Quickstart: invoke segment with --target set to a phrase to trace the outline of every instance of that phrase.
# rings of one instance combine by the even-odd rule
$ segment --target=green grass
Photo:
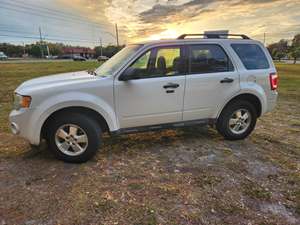
[[[8,132],[8,114],[11,109],[13,91],[15,90],[18,85],[27,80],[41,76],[52,74],[83,70],[92,69],[98,67],[99,63],[94,61],[88,62],[74,62],[48,62],[32,63],[0,64],[0,80],[2,88],[0,90],[0,131]],[[279,89],[280,95],[284,98],[288,98],[297,99],[298,102],[300,98],[300,65],[276,64],[280,78]]]
[[[276,64],[276,67],[278,71],[279,77],[279,92],[281,97],[289,97],[296,98],[299,102],[300,98],[300,64],[293,65],[287,64]]]
[[[30,79],[51,74],[61,73],[68,72],[84,70],[92,69],[98,67],[100,64],[96,61],[78,62],[69,61],[71,62],[61,62],[50,62],[28,63],[20,63],[12,64],[14,63],[4,64],[0,64],[0,81],[1,85],[0,94],[0,132],[9,132],[8,123],[8,114],[11,109],[12,105],[13,91],[23,82]]]

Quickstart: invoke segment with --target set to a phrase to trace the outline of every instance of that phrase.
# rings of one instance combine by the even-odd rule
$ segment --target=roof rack
[[[206,38],[211,39],[209,38],[216,39],[221,39],[223,38],[224,40],[224,36],[229,37],[229,36],[236,37],[241,37],[243,39],[250,39],[249,37],[243,34],[225,34],[227,33],[222,34],[216,33],[217,34],[208,33],[210,34],[206,33],[208,34],[184,34],[180,35],[177,39],[185,39],[186,37],[193,36],[203,36],[203,38]]]

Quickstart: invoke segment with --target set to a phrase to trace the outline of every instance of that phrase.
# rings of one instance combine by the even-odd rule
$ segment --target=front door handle
[[[221,83],[231,83],[235,80],[234,79],[226,77],[225,79],[224,77],[224,79],[219,82]]]
[[[180,85],[176,83],[169,83],[163,86],[164,89],[173,88],[174,89],[179,87]]]

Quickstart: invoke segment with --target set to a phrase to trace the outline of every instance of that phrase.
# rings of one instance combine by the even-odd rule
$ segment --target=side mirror
[[[120,81],[126,81],[134,79],[138,79],[139,78],[137,69],[130,67],[128,67],[119,78]]]

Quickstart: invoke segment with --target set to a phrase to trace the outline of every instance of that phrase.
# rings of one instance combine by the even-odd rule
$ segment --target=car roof
[[[135,43],[138,44],[146,46],[151,45],[176,44],[180,44],[199,43],[243,43],[259,43],[261,42],[252,39],[248,39],[232,38],[188,38],[184,39],[168,39],[154,40]]]

